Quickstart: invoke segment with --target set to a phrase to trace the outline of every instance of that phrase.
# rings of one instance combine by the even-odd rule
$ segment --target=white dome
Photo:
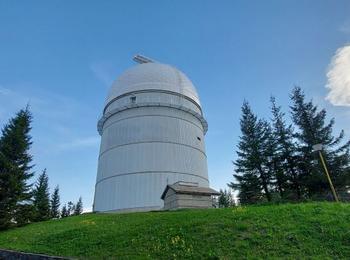
[[[158,63],[144,63],[133,67],[124,72],[112,85],[107,98],[106,103],[107,104],[115,98],[130,92],[145,90],[160,90],[178,93],[188,97],[200,105],[199,97],[195,88],[191,81],[190,81],[186,75],[177,69],[169,65]]]

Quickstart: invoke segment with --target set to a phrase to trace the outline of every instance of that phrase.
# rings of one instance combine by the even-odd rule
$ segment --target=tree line
[[[287,123],[286,115],[282,112],[282,108],[277,103],[274,97],[271,97],[271,116],[270,120],[259,118],[253,111],[248,102],[244,101],[241,109],[242,113],[240,121],[241,134],[237,147],[237,159],[233,162],[235,167],[234,181],[227,185],[238,191],[239,203],[244,204],[278,201],[328,200],[332,200],[332,194],[317,153],[313,149],[313,145],[322,144],[323,148],[322,152],[330,171],[332,180],[339,197],[343,200],[349,200],[350,174],[350,140],[345,141],[343,129],[338,135],[333,135],[334,118],[327,120],[325,109],[321,109],[311,100],[307,100],[304,93],[300,87],[295,87],[290,94],[291,103],[289,116],[291,124]]]
[[[230,189],[228,190],[224,189],[220,189],[219,193],[220,193],[217,200],[217,206],[220,208],[234,207],[236,204],[232,193]]]
[[[30,153],[30,148],[32,144],[32,139],[30,135],[32,116],[28,106],[20,111],[2,128],[0,139],[0,229],[6,229],[13,226],[21,226],[27,223],[81,214],[83,210],[83,206],[81,196],[76,204],[69,202],[67,207],[65,204],[60,211],[60,201],[59,188],[57,185],[50,196],[49,187],[49,180],[46,169],[40,174],[34,185],[31,181],[35,173],[33,171],[32,156]]]

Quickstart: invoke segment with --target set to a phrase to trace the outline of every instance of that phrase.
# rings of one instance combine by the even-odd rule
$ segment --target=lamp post
[[[322,144],[317,144],[312,146],[313,150],[319,153],[319,156],[325,172],[327,178],[332,192],[333,194],[334,200],[337,202],[339,202],[338,197],[337,195],[331,179],[324,159],[322,153],[322,148],[323,148]]]

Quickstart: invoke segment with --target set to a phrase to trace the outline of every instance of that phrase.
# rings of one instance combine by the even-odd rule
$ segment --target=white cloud
[[[0,95],[4,96],[8,96],[12,94],[14,94],[12,93],[14,92],[9,89],[2,86],[0,86]]]
[[[347,45],[338,49],[333,57],[330,65],[327,74],[328,81],[326,87],[330,90],[326,98],[330,103],[336,106],[350,106],[350,45]]]
[[[91,136],[93,137],[79,138],[75,139],[70,141],[70,142],[60,144],[59,147],[60,150],[68,150],[82,148],[92,147],[96,147],[98,146],[100,141],[100,137],[98,136]]]
[[[111,74],[112,69],[112,65],[106,62],[97,62],[90,64],[90,68],[93,73],[97,79],[101,81],[105,86],[110,87],[114,79],[112,72]]]
[[[339,28],[339,31],[346,34],[350,34],[350,21],[348,21],[344,22]]]
[[[26,85],[18,87],[11,87],[0,85],[0,117],[9,117],[11,116],[20,109],[25,107],[28,103],[35,117],[47,120],[53,120],[59,121],[70,120],[76,116],[75,114],[84,111],[87,107],[75,100],[65,96],[59,95],[55,93],[40,90],[39,93],[32,93],[34,88],[28,91]]]
[[[46,154],[48,149],[52,153],[58,154],[64,151],[69,151],[81,148],[94,148],[98,149],[99,137],[97,136],[94,117],[88,118],[85,114],[94,115],[94,110],[87,105],[72,98],[55,93],[25,85],[17,86],[5,86],[0,84],[0,128],[17,112],[28,104],[30,105],[30,109],[33,114],[33,129],[32,134],[34,139],[33,152],[38,156]]]
[[[0,85],[0,121],[7,119],[11,116],[13,116],[14,113],[23,108],[28,104],[32,107],[32,104],[38,104],[42,102],[43,101],[38,98],[27,96],[22,93],[17,92],[9,88],[2,85]]]

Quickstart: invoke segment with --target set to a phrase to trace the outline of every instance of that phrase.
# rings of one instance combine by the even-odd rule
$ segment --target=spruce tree
[[[277,186],[280,192],[282,198],[287,199],[293,199],[300,200],[302,196],[301,180],[300,179],[297,162],[298,159],[296,155],[296,144],[294,138],[294,131],[292,125],[287,125],[287,124],[284,118],[285,114],[281,111],[281,107],[276,105],[275,97],[270,97],[271,105],[273,133],[272,135],[275,142],[274,145],[275,145],[274,149],[273,160],[275,171]]]
[[[55,188],[53,193],[52,194],[50,203],[51,205],[50,212],[51,218],[59,218],[60,214],[60,209],[59,211],[60,203],[59,188],[58,184]]]
[[[69,216],[69,213],[66,205],[65,204],[62,208],[61,213],[61,218],[64,218]]]
[[[344,142],[344,133],[342,130],[338,136],[333,136],[333,127],[335,122],[333,118],[327,122],[326,113],[326,109],[320,109],[310,101],[305,101],[305,95],[299,86],[292,91],[291,98],[293,102],[291,108],[292,118],[299,131],[295,135],[298,140],[299,145],[298,149],[299,159],[298,165],[302,173],[303,182],[308,196],[314,198],[321,198],[330,197],[329,185],[325,176],[317,155],[313,150],[312,146],[316,144],[323,144],[323,153],[329,167],[330,173],[337,190],[346,194],[347,192],[347,187],[350,183],[350,156],[349,152],[350,146],[350,141]]]
[[[14,118],[10,119],[9,121],[2,130],[2,135],[0,139],[0,229],[8,228],[12,221],[13,221],[19,225],[21,225],[29,222],[31,210],[31,199],[32,197],[30,179],[33,175],[31,171],[33,165],[31,165],[32,157],[29,152],[32,143],[30,134],[32,117],[28,107],[19,111]]]
[[[234,175],[234,176],[237,181],[238,182],[232,182],[227,185],[231,188],[239,191],[238,197],[239,199],[239,204],[252,204],[257,203],[263,201],[264,196],[263,195],[262,190],[261,183],[257,175],[250,172],[245,172],[244,174],[240,175]]]
[[[225,190],[220,189],[220,193],[219,197],[218,202],[220,208],[224,208],[229,207],[229,200],[227,195],[227,191]]]
[[[77,203],[76,204],[74,211],[74,215],[78,215],[82,214],[83,210],[83,206],[82,199],[80,196],[79,199]]]
[[[219,197],[218,202],[220,208],[225,208],[229,207],[234,206],[234,202],[231,191],[226,189],[224,190],[220,189],[220,193]]]
[[[271,175],[271,184],[270,186],[273,193],[279,194],[280,198],[284,199],[285,195],[285,183],[286,181],[284,177],[284,172],[282,168],[281,167],[280,157],[278,156],[277,149],[278,144],[273,132],[272,127],[268,124],[267,131],[268,138],[267,140],[265,150],[266,148],[266,157],[267,161],[266,165],[268,170]]]
[[[34,200],[35,216],[34,220],[36,221],[40,221],[47,220],[50,218],[50,202],[48,182],[48,176],[46,173],[46,168],[38,178],[33,194],[34,194]]]
[[[256,115],[252,111],[247,101],[244,101],[242,108],[242,116],[240,122],[242,136],[241,134],[237,153],[238,157],[234,164],[236,167],[234,176],[238,182],[229,184],[230,187],[239,189],[239,195],[241,203],[254,203],[261,199],[261,193],[265,196],[268,201],[272,201],[272,197],[270,187],[272,180],[272,175],[271,170],[268,166],[269,154],[269,150],[267,149],[270,138],[270,128],[267,122],[263,120],[258,120]],[[258,192],[261,186],[262,192]]]
[[[67,213],[68,211],[68,216],[69,216],[73,215],[75,210],[75,206],[73,202],[71,201],[69,201],[68,204]]]
[[[272,127],[267,121],[263,120],[265,127],[264,125],[265,132],[265,136],[263,144],[264,146],[262,150],[262,155],[265,160],[265,168],[267,172],[270,179],[269,187],[274,199],[278,196],[284,200],[285,194],[285,185],[286,181],[282,167],[281,169],[281,164],[280,159],[277,153],[277,149],[278,145],[277,141],[275,138]]]

